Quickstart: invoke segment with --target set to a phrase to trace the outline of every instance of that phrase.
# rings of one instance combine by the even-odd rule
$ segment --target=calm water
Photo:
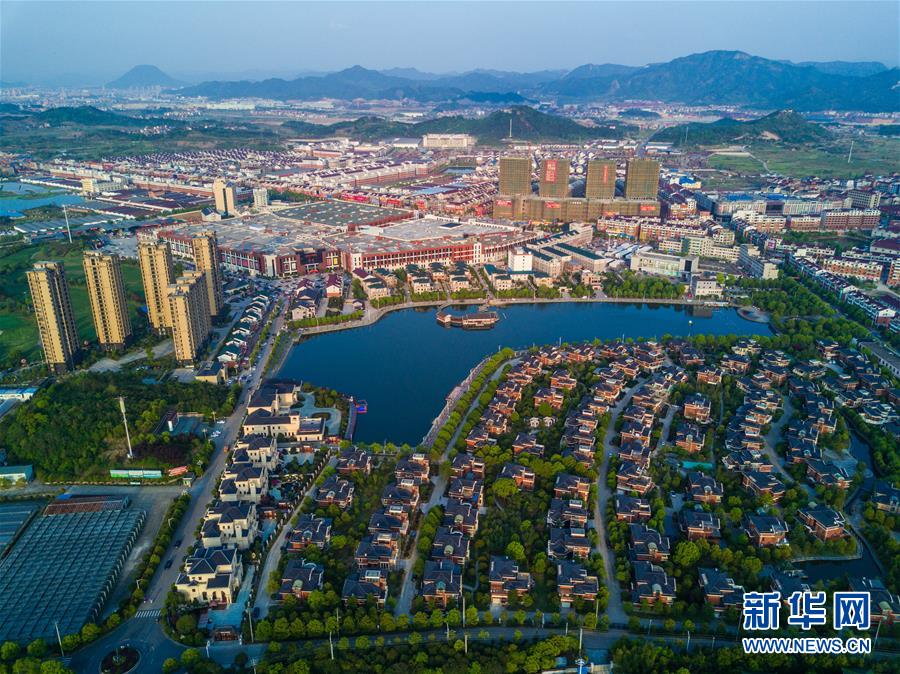
[[[394,311],[372,326],[314,336],[296,345],[281,371],[281,376],[301,379],[319,385],[330,387],[368,402],[368,413],[359,417],[355,439],[365,442],[419,443],[443,406],[447,395],[485,355],[502,347],[524,348],[536,344],[627,337],[660,337],[664,334],[751,334],[769,331],[767,327],[742,320],[734,310],[722,309],[695,316],[687,307],[563,303],[510,306],[501,309],[501,320],[491,331],[469,331],[440,327],[435,320],[435,309]]]
[[[41,206],[54,205],[60,206],[64,204],[69,205],[82,203],[84,200],[80,195],[67,192],[45,197],[28,198],[29,194],[46,192],[49,188],[42,186],[16,182],[1,182],[0,187],[4,192],[15,192],[18,196],[0,196],[0,216],[17,217],[21,216],[23,211]]]

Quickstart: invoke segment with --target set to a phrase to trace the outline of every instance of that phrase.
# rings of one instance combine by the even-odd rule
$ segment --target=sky
[[[1,0],[0,5],[0,80],[7,82],[73,79],[95,84],[114,78],[136,64],[152,64],[183,80],[256,78],[338,70],[357,64],[369,68],[413,67],[430,72],[462,71],[479,68],[525,71],[572,68],[585,63],[647,64],[712,49],[738,49],[764,57],[796,61],[877,60],[892,66],[900,65],[900,1],[736,1],[525,2],[513,0],[490,2],[382,2],[284,2],[215,0],[179,2],[148,0],[106,2],[19,0]]]

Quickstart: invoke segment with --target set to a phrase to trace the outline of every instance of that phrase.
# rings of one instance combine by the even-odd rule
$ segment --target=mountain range
[[[563,102],[597,101],[614,102],[637,100],[696,105],[737,105],[759,109],[790,108],[803,111],[832,109],[889,112],[900,111],[900,69],[873,62],[790,63],[763,58],[738,51],[710,51],[641,67],[613,64],[585,64],[567,72],[549,71],[525,73],[485,70],[440,75],[407,68],[378,71],[356,66],[334,73],[298,77],[294,79],[271,78],[259,81],[209,81],[176,90],[180,94],[214,99],[255,97],[281,100],[354,99],[410,99],[422,102],[443,103],[472,99],[475,94],[517,95],[521,98],[501,98],[501,103],[553,98]]]
[[[283,126],[305,137],[318,138],[336,136],[345,136],[370,140],[397,137],[416,137],[429,133],[464,133],[475,136],[481,144],[496,144],[509,136],[510,130],[514,139],[550,142],[577,142],[601,138],[623,138],[628,131],[635,131],[636,127],[620,123],[597,123],[593,126],[585,126],[567,118],[546,114],[526,106],[514,106],[507,111],[496,111],[486,116],[474,119],[460,116],[445,116],[413,124],[389,121],[379,117],[370,116],[329,125],[321,125],[298,121],[286,121]]]

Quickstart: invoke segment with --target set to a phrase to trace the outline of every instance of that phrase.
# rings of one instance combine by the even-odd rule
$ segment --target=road
[[[259,609],[260,618],[268,615],[269,609],[273,602],[269,593],[266,588],[271,572],[277,569],[281,559],[286,538],[291,528],[289,521],[297,512],[305,499],[312,496],[317,487],[315,481],[325,467],[337,465],[337,457],[333,456],[322,466],[322,468],[313,478],[308,489],[298,501],[297,505],[288,518],[269,550],[262,568],[257,577],[259,585],[256,593],[254,606]]]
[[[784,466],[784,458],[778,455],[776,450],[776,446],[782,437],[782,430],[788,423],[793,414],[794,410],[789,396],[784,398],[784,406],[783,413],[779,420],[771,425],[769,431],[764,438],[765,451],[770,461],[782,477],[786,480],[786,484],[790,484],[794,483],[794,479],[788,472]]]
[[[90,372],[103,372],[118,371],[123,365],[147,358],[145,349],[137,349],[121,356],[118,360],[108,357],[103,358],[92,364],[88,369]],[[152,353],[154,358],[159,358],[173,352],[173,343],[170,337],[157,344],[152,347]]]
[[[189,490],[191,501],[187,511],[173,536],[173,543],[182,540],[182,545],[169,551],[164,559],[173,559],[173,564],[166,570],[163,563],[159,566],[145,593],[145,599],[139,610],[162,608],[166,595],[176,580],[184,561],[186,552],[194,542],[194,533],[202,521],[209,505],[214,499],[214,487],[224,469],[228,458],[226,448],[232,445],[238,436],[249,400],[257,388],[263,375],[264,368],[275,341],[271,340],[263,347],[258,363],[244,388],[232,414],[228,417],[220,428],[221,434],[218,438],[214,439],[215,449],[209,466],[201,476],[195,480]],[[284,324],[285,315],[283,310],[273,322],[272,334],[276,334]]]
[[[401,593],[394,610],[395,615],[408,614],[415,594],[415,586],[412,575],[413,568],[418,558],[418,551],[417,547],[419,530],[409,558],[403,560],[404,574]],[[448,461],[449,450],[454,446],[461,433],[466,418],[475,408],[479,402],[478,398],[486,387],[501,376],[506,365],[516,363],[518,359],[512,359],[499,365],[493,374],[484,383],[478,394],[473,399],[464,416],[447,445],[438,466]],[[433,506],[446,502],[444,495],[448,481],[439,471],[431,478],[434,486],[428,502],[421,507],[423,514],[427,514]]]
[[[607,543],[606,527],[604,517],[611,494],[607,481],[610,458],[616,451],[612,444],[615,433],[615,421],[629,403],[633,395],[643,382],[641,378],[631,387],[625,391],[621,399],[611,410],[610,419],[603,441],[603,458],[598,477],[598,489],[594,515],[595,527],[598,533],[598,542],[595,549],[602,557],[606,574],[606,585],[610,594],[606,611],[611,623],[624,623],[629,618],[625,612],[619,584],[616,578],[615,561],[614,555]]]

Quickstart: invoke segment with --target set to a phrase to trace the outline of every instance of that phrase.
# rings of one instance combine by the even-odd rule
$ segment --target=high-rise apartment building
[[[66,275],[62,262],[36,262],[33,269],[26,272],[29,287],[45,358],[48,366],[56,372],[65,372],[73,367],[79,351],[79,344]]]
[[[172,328],[172,322],[167,295],[169,286],[175,282],[175,275],[172,254],[168,243],[162,242],[143,242],[138,245],[138,255],[149,320],[152,328],[161,334]]]
[[[625,189],[624,193],[625,199],[657,199],[659,188],[659,179],[660,163],[654,160],[636,158],[628,160],[626,167]]]
[[[213,193],[216,211],[225,215],[233,215],[236,211],[235,204],[236,200],[234,187],[222,179],[216,179],[213,183]]]
[[[525,195],[531,193],[531,159],[527,157],[501,157],[499,161],[499,193],[503,195]]]
[[[172,332],[175,356],[180,366],[193,366],[209,334],[211,327],[208,295],[206,287],[205,275],[198,271],[191,271],[179,278],[177,282],[169,286],[168,293],[169,312],[172,318]]]
[[[101,347],[108,350],[121,350],[131,338],[132,330],[127,308],[120,259],[116,254],[109,255],[94,251],[84,253],[83,262],[93,321]]]
[[[553,197],[564,198],[569,196],[569,180],[570,162],[565,159],[546,159],[542,162],[539,177],[539,195],[543,197]]]
[[[615,160],[590,160],[587,166],[587,170],[585,192],[585,197],[591,199],[611,199],[615,197],[616,179],[616,164]]]
[[[216,233],[211,230],[204,230],[193,237],[192,242],[193,257],[197,270],[205,273],[210,315],[214,317],[218,316],[224,304],[223,287]]]
[[[253,199],[254,207],[260,209],[268,207],[269,203],[268,191],[265,187],[253,188]]]

